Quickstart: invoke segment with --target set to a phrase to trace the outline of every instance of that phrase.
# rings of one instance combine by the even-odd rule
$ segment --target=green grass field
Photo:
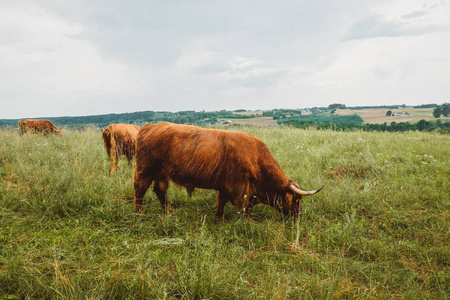
[[[239,128],[262,139],[290,177],[307,190],[326,185],[319,194],[303,199],[303,218],[298,223],[267,206],[257,206],[251,212],[252,222],[241,217],[229,203],[226,207],[224,221],[215,221],[215,191],[197,190],[191,199],[184,189],[171,186],[168,197],[175,211],[173,216],[165,216],[154,194],[149,190],[144,201],[146,214],[140,215],[133,212],[133,170],[122,158],[119,171],[109,175],[109,162],[101,141],[101,130],[91,129],[79,131],[67,129],[63,137],[19,136],[16,130],[0,129],[0,299],[324,299],[341,298],[386,299],[448,299],[450,295],[450,186],[450,139],[445,135],[415,132],[399,133],[339,132],[295,129],[290,127]]]

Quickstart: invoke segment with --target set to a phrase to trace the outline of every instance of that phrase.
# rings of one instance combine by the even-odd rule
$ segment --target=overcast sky
[[[0,118],[75,116],[152,110],[156,111],[262,109],[326,106],[333,103],[342,103],[348,106],[365,105],[444,103],[450,101],[450,0],[426,1],[404,0],[344,0],[240,1],[186,0],[133,0],[125,1],[103,0],[53,0],[19,1],[0,0]]]

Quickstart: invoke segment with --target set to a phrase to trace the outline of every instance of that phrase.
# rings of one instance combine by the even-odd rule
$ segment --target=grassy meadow
[[[450,139],[448,135],[416,132],[400,133],[336,132],[325,130],[304,130],[281,127],[229,127],[249,132],[265,142],[288,176],[308,190],[326,185],[318,195],[304,198],[302,217],[298,223],[267,206],[256,206],[251,212],[252,221],[244,219],[229,203],[226,207],[224,221],[215,221],[215,191],[199,190],[190,198],[184,189],[171,185],[168,196],[175,213],[171,216],[165,216],[154,194],[150,189],[144,200],[146,214],[135,214],[133,210],[133,167],[129,167],[123,157],[120,163],[121,169],[111,174],[99,129],[65,130],[65,136],[20,136],[16,130],[0,129],[0,299],[331,299],[335,298],[390,299],[450,299]]]

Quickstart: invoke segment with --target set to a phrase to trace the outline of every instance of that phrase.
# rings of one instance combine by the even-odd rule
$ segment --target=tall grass
[[[146,214],[135,215],[132,206],[133,190],[133,168],[129,168],[124,158],[120,163],[121,169],[109,175],[109,163],[101,141],[101,132],[94,129],[66,130],[63,137],[19,136],[16,131],[4,129],[0,131],[0,299],[47,298],[70,299],[173,299],[290,299],[371,298],[448,299],[450,294],[449,198],[450,158],[450,141],[448,137],[431,133],[410,132],[401,134],[304,130],[289,127],[263,128],[240,128],[262,139],[268,146],[287,174],[306,190],[326,185],[318,195],[303,199],[303,216],[298,223],[267,206],[257,206],[250,212],[254,222],[242,218],[230,204],[226,206],[224,221],[215,221],[215,192],[199,190],[190,198],[184,189],[171,186],[168,197],[176,213],[170,217],[164,215],[154,194],[149,190],[144,200]]]

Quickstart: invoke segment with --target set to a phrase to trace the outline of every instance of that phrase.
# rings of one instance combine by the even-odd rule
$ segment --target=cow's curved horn
[[[297,194],[302,196],[306,196],[313,195],[319,192],[324,186],[316,190],[308,191],[304,191],[298,188],[294,185],[290,185],[290,187],[291,191]]]

